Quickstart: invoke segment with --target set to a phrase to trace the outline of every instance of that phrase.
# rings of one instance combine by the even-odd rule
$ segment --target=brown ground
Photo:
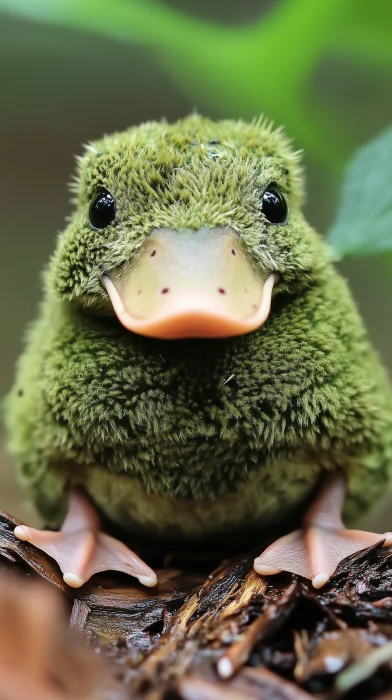
[[[1,700],[50,700],[85,698],[169,700],[259,700],[362,699],[392,700],[392,551],[377,547],[350,558],[323,590],[316,593],[308,583],[289,574],[263,579],[252,571],[253,553],[222,564],[209,576],[207,566],[170,561],[158,571],[159,584],[156,589],[144,589],[130,578],[100,574],[80,590],[70,590],[63,582],[54,562],[30,545],[18,542],[12,533],[15,522],[2,513],[0,519],[0,654]],[[14,681],[2,681],[11,674],[14,656],[18,662]],[[36,579],[46,580],[44,594],[31,583]],[[70,641],[65,630],[69,623],[75,636]],[[65,605],[68,624],[64,621],[59,598]],[[80,648],[77,636],[85,642]],[[7,663],[2,667],[4,652]]]

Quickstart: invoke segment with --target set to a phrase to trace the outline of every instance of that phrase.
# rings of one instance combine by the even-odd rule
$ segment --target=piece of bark
[[[114,670],[110,669],[108,661],[99,662],[91,650],[72,635],[67,624],[64,601],[54,588],[44,584],[37,579],[27,585],[21,585],[21,577],[15,579],[9,571],[7,575],[0,578],[0,700],[66,700],[70,697],[74,700],[109,700],[116,692],[116,697],[125,699],[125,691],[116,683]]]
[[[18,586],[27,591],[32,579],[43,578],[68,604],[70,626],[95,652],[110,660],[126,697],[143,700],[207,700],[261,698],[268,700],[307,700],[313,696],[327,700],[362,698],[368,700],[392,693],[392,658],[386,653],[392,641],[392,552],[376,546],[346,560],[328,585],[317,592],[308,582],[287,574],[266,578],[259,577],[252,569],[254,552],[225,562],[207,577],[200,561],[179,566],[172,559],[171,567],[158,570],[158,586],[154,589],[144,588],[133,579],[117,574],[99,574],[79,590],[66,587],[55,563],[37,549],[15,539],[12,532],[16,521],[0,513],[0,570],[5,578],[12,572],[17,575]]]

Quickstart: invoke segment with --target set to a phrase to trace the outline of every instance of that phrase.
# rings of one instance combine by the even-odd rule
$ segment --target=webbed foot
[[[63,574],[64,581],[71,587],[76,588],[81,586],[88,581],[90,577],[99,572],[110,570],[120,571],[135,577],[144,585],[150,587],[155,586],[157,582],[156,574],[133,552],[120,541],[101,532],[99,517],[93,506],[83,492],[79,490],[71,490],[69,497],[69,505],[67,515],[59,532],[37,530],[23,525],[17,526],[14,531],[15,536],[22,541],[27,541],[45,552],[57,562]]]
[[[340,474],[332,474],[326,481],[319,495],[305,515],[301,529],[279,539],[267,548],[254,562],[254,568],[260,575],[270,575],[286,571],[302,576],[310,580],[315,588],[320,588],[327,583],[343,559],[359,551],[385,540],[384,546],[392,545],[392,533],[379,534],[356,530],[346,530],[340,517],[346,490],[345,478]]]

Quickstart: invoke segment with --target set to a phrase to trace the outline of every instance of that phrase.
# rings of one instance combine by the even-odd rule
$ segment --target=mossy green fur
[[[257,520],[281,517],[313,488],[323,470],[341,468],[350,476],[346,513],[351,519],[377,499],[390,480],[392,469],[392,397],[387,378],[370,344],[345,282],[332,267],[326,246],[302,216],[303,182],[298,157],[283,134],[264,123],[216,122],[195,115],[173,124],[147,123],[89,145],[79,163],[74,187],[74,210],[45,273],[45,293],[38,320],[30,329],[13,390],[7,400],[8,441],[21,477],[46,517],[57,523],[63,510],[66,482],[82,483],[109,517],[132,527],[132,512],[126,514],[127,490],[132,511],[132,492],[139,493],[137,521],[151,531],[155,512],[158,531],[177,529],[197,535],[214,531],[214,507],[221,529],[246,526],[249,483],[257,484],[258,498],[252,512]],[[157,341],[132,334],[120,326],[100,282],[101,275],[133,258],[153,228],[194,229],[231,226],[238,234],[254,268],[281,274],[267,324],[252,334],[226,340]],[[270,182],[277,183],[288,200],[290,214],[286,224],[271,225],[260,211],[263,191]],[[103,186],[117,199],[116,221],[106,229],[94,230],[88,220],[89,203]],[[192,528],[196,514],[201,526]],[[238,517],[233,519],[233,497]]]

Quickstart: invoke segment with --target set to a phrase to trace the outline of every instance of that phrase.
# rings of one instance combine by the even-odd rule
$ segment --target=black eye
[[[264,192],[262,203],[262,211],[266,218],[272,223],[276,224],[283,223],[287,217],[288,209],[286,201],[280,191],[276,187],[271,185]]]
[[[89,218],[92,225],[96,228],[102,229],[109,225],[114,220],[116,212],[115,201],[113,197],[109,192],[105,190],[98,195],[95,200],[91,203],[89,211]]]

